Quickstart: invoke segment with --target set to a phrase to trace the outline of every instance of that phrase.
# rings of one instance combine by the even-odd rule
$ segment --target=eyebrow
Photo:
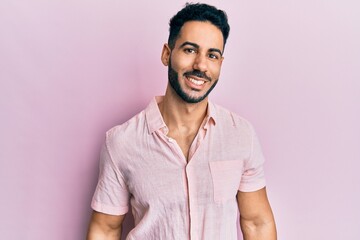
[[[191,42],[187,41],[183,43],[182,43],[179,48],[182,48],[187,45],[190,45],[197,49],[201,48],[200,47],[198,44]],[[207,51],[210,52],[218,52],[222,57],[222,53],[220,49],[215,48],[211,48]]]
[[[209,52],[218,52],[222,57],[222,53],[219,49],[215,48],[211,48],[210,47]]]

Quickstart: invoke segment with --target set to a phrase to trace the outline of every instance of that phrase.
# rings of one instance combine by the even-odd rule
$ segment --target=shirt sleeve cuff
[[[256,182],[258,183],[250,184],[242,184],[240,185],[238,190],[242,192],[253,192],[261,189],[265,187],[266,185],[266,181],[264,180],[260,181]]]
[[[98,212],[99,212],[111,215],[122,215],[126,214],[129,210],[129,208],[128,206],[118,207],[109,206],[99,203],[95,201],[92,201],[91,205],[92,209]]]

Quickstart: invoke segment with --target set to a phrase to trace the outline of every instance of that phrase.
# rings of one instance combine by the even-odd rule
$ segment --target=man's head
[[[223,52],[226,40],[228,36],[230,27],[227,22],[227,17],[224,12],[206,4],[185,4],[187,5],[170,20],[170,33],[168,43],[164,45],[161,59],[164,65],[168,66],[168,74],[170,89],[173,92],[187,103],[197,103],[205,99],[215,86],[218,80],[223,59]]]

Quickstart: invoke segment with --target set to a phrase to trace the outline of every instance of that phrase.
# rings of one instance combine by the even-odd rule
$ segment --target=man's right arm
[[[94,211],[93,211],[91,219],[89,226],[87,237],[87,240],[117,240],[121,239],[122,224],[125,217],[125,215],[116,216],[114,215],[110,215]]]

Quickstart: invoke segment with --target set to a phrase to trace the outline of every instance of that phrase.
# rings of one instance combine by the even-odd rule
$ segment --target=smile
[[[187,77],[188,80],[194,84],[198,86],[200,86],[204,84],[206,82],[203,80],[197,80],[193,78]]]

